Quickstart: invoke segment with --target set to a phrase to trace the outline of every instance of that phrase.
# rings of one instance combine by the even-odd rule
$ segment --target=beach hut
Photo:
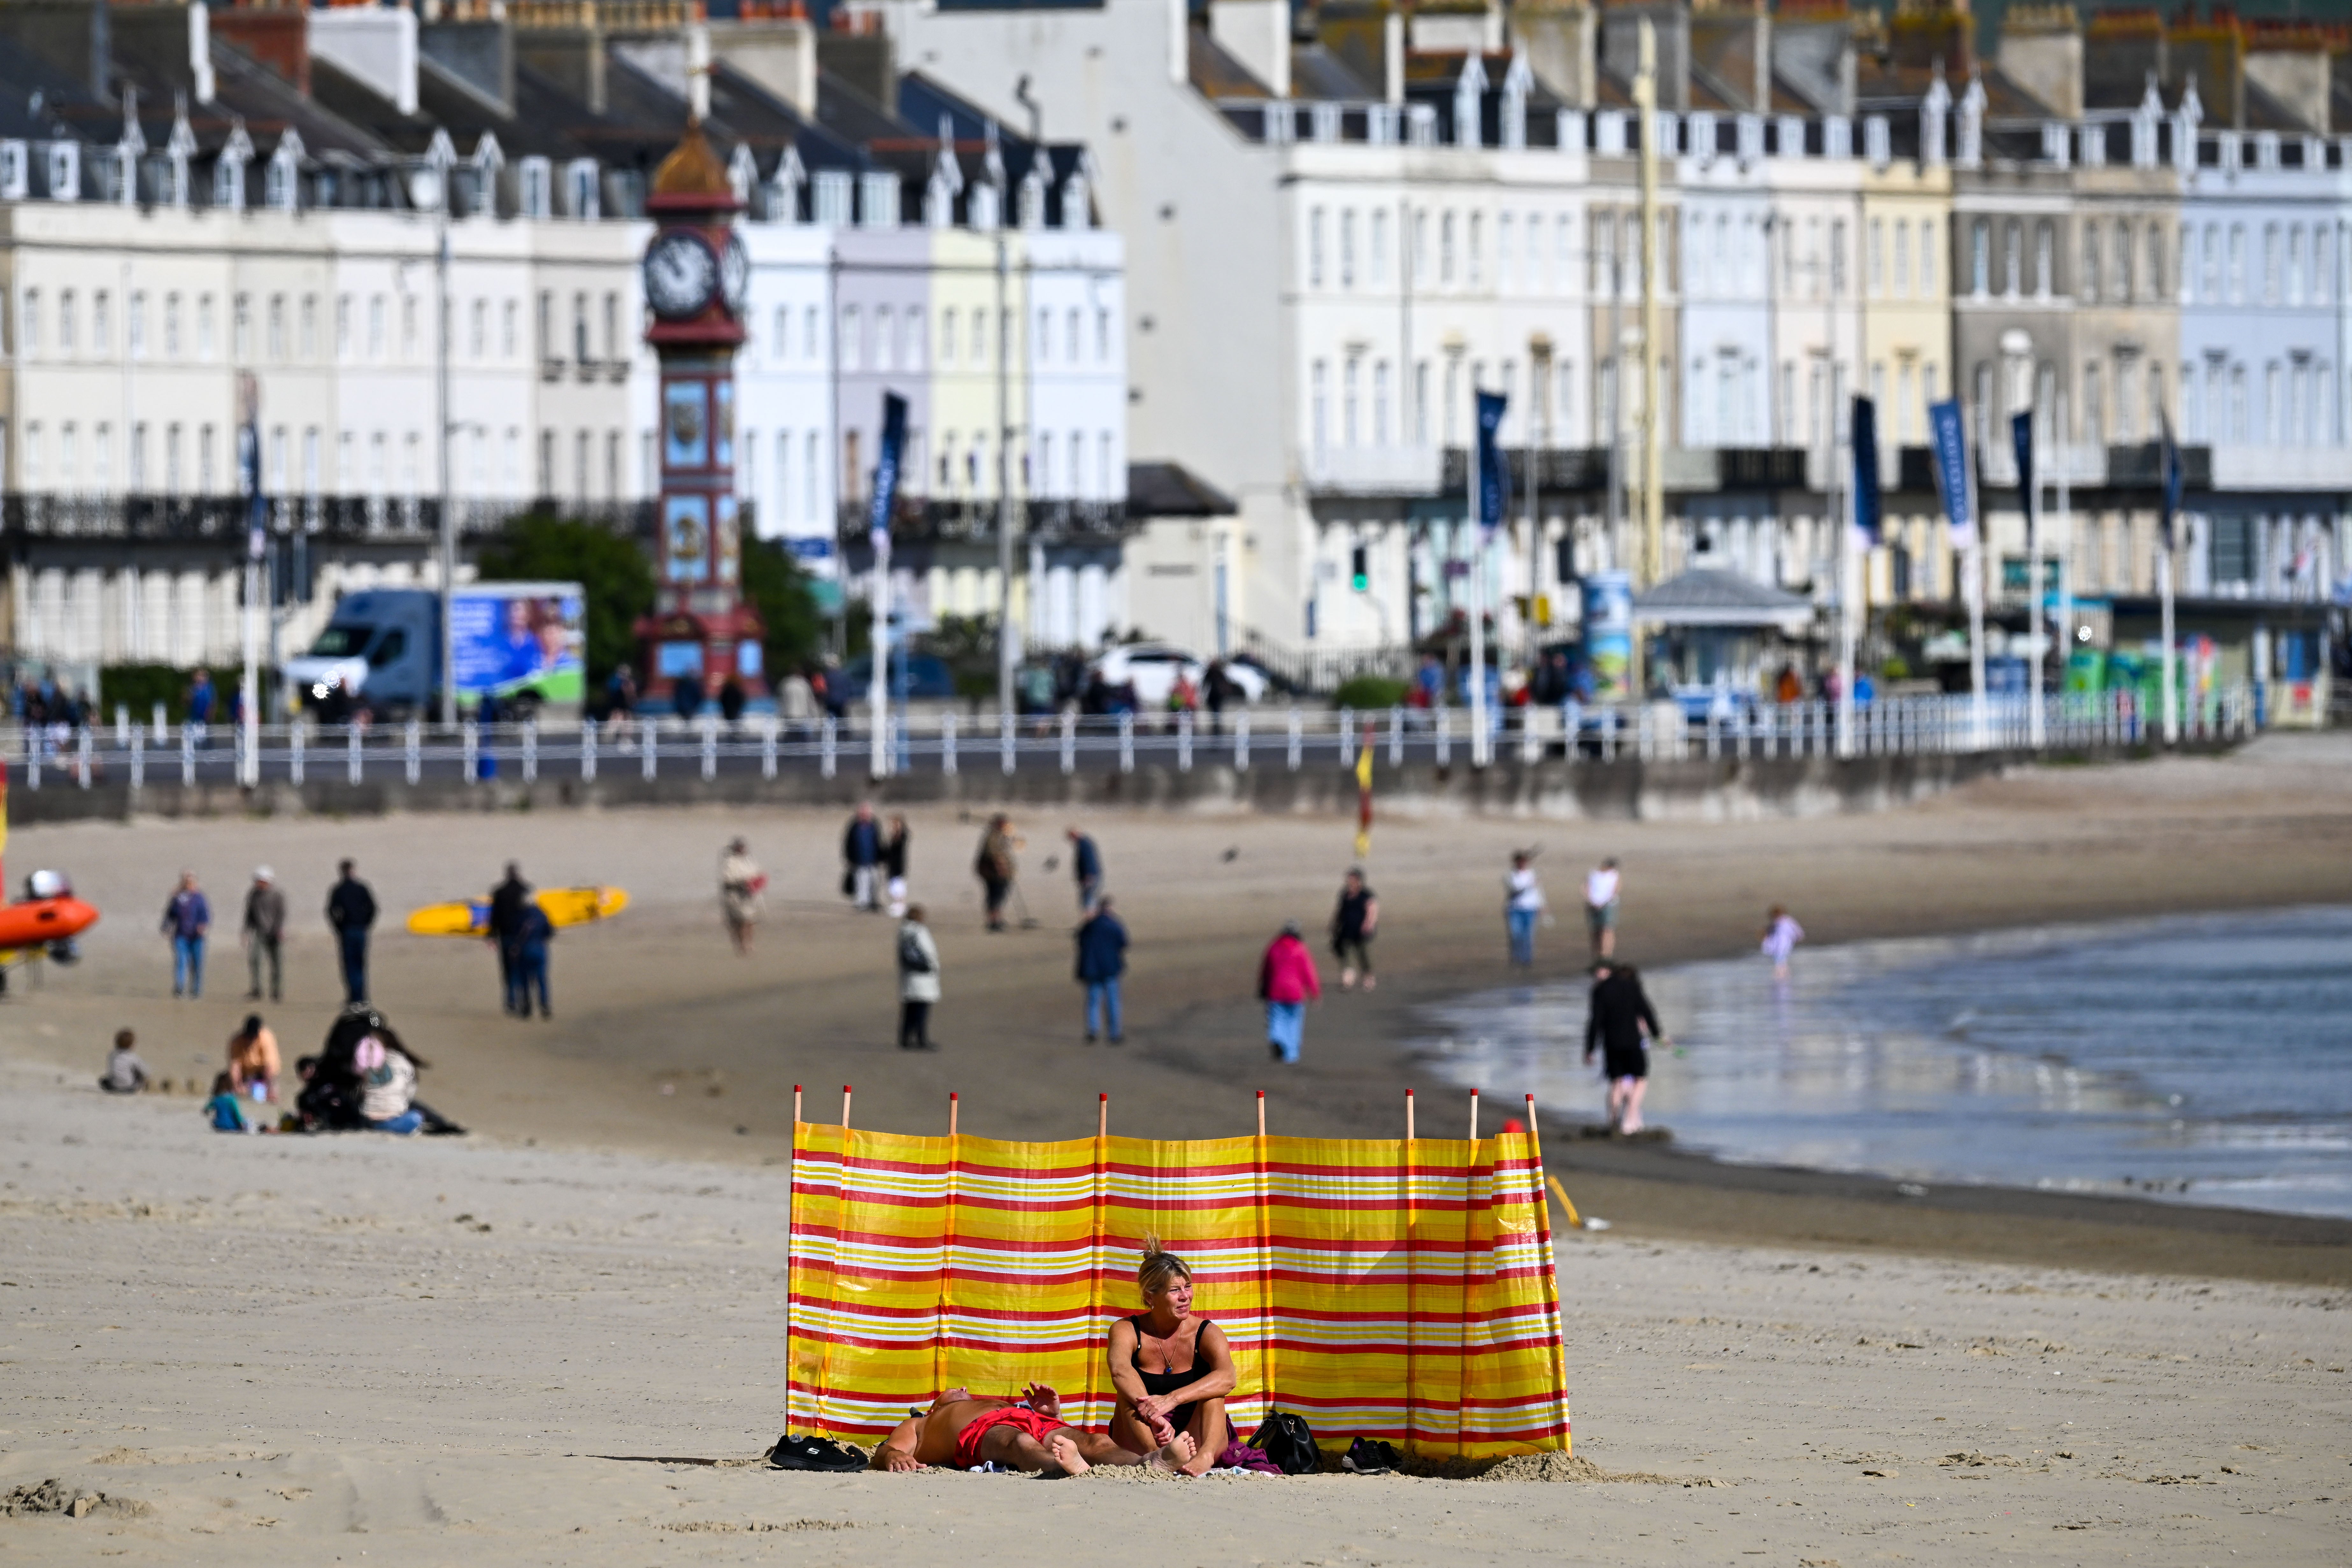
[[[1812,633],[1818,613],[1810,600],[1728,570],[1694,567],[1633,596],[1633,619],[1645,644],[1652,687],[1664,687],[1686,706],[1763,699],[1780,667]]]

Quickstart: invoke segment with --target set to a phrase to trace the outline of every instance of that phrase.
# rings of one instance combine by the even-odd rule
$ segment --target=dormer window
[[[1045,225],[1045,186],[1037,172],[1034,168],[1023,180],[1020,187],[1018,215],[1020,226],[1026,230],[1042,229]]]
[[[519,166],[519,216],[527,219],[546,219],[551,216],[552,188],[552,172],[551,161],[547,157],[535,155],[522,159]]]
[[[897,173],[886,171],[867,171],[860,176],[860,226],[870,228],[893,228],[898,226],[900,216],[900,181]]]
[[[213,183],[213,205],[229,211],[242,211],[246,204],[246,171],[244,159],[225,155],[215,164]]]
[[[567,163],[565,173],[565,211],[567,216],[581,221],[593,221],[600,216],[598,165],[592,159],[578,159]]]
[[[299,178],[303,148],[298,134],[289,130],[269,160],[265,180],[265,206],[273,211],[290,214],[299,209]]]
[[[29,150],[26,142],[18,140],[0,141],[0,200],[22,201],[30,195]]]
[[[1071,230],[1085,230],[1092,227],[1089,185],[1084,174],[1074,174],[1066,180],[1062,188],[1061,204],[1062,228]]]
[[[820,226],[848,227],[853,216],[854,182],[852,174],[845,170],[821,170],[814,176],[813,187],[813,221]]]
[[[49,200],[66,202],[78,200],[80,193],[79,143],[67,142],[49,143],[46,149],[47,195]]]

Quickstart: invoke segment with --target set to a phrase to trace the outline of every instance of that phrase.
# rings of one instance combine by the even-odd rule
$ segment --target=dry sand
[[[48,1479],[114,1500],[89,1516],[0,1521],[0,1545],[38,1560],[632,1563],[761,1556],[854,1563],[1108,1556],[1153,1563],[1507,1562],[2342,1562],[2352,1505],[2347,1229],[1995,1193],[1924,1209],[1867,1182],[1729,1170],[1664,1152],[1551,1142],[1555,1166],[1617,1229],[1560,1242],[1578,1455],[1603,1469],[1720,1485],[1325,1479],[1130,1488],[955,1476],[811,1478],[661,1459],[751,1459],[781,1430],[782,1172],[793,1082],[856,1085],[859,1122],[925,1128],[961,1089],[967,1130],[1021,1137],[1084,1133],[1103,1087],[1117,1127],[1179,1135],[1237,1130],[1265,1084],[1278,1129],[1389,1133],[1403,1085],[1448,1104],[1402,1049],[1414,1000],[1499,980],[1498,855],[1541,842],[1559,900],[1592,855],[1626,858],[1628,946],[1654,962],[1744,950],[1764,901],[1792,902],[1820,941],[2137,912],[2352,899],[2352,776],[2328,748],[2264,745],[2252,758],[2027,773],[1884,817],[1688,826],[1431,820],[1383,823],[1374,862],[1386,985],[1314,1014],[1304,1068],[1273,1073],[1248,1002],[1255,949],[1283,917],[1320,924],[1350,830],[1328,819],[1105,816],[1094,820],[1138,944],[1128,1047],[1079,1043],[1066,877],[1042,871],[1058,819],[1028,823],[1031,932],[982,936],[965,869],[977,829],[941,813],[916,817],[918,891],[938,909],[948,990],[936,1058],[892,1050],[888,925],[838,908],[833,816],[685,812],[72,826],[16,834],[9,866],[63,865],[107,915],[87,961],[0,1006],[0,1491]],[[386,934],[376,993],[427,1058],[426,1098],[478,1131],[464,1142],[215,1137],[187,1096],[108,1101],[89,1086],[112,1027],[132,1025],[158,1073],[207,1077],[243,1005],[243,966],[222,942],[205,1002],[173,1004],[155,915],[180,864],[201,872],[230,924],[244,873],[266,858],[293,890],[289,1002],[268,1011],[293,1053],[319,1037],[337,994],[317,904],[337,854],[357,853],[389,910],[484,886],[510,854],[539,881],[613,880],[638,900],[621,921],[558,942],[554,1025],[501,1019],[486,952]],[[710,894],[716,849],[730,831],[749,834],[780,890],[753,960],[727,953]],[[1547,964],[1571,962],[1566,928],[1547,935]]]

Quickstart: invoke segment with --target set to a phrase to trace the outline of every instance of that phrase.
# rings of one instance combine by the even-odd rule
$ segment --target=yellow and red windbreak
[[[1267,1136],[1173,1142],[1119,1137],[1044,1143],[898,1135],[802,1122],[795,1126],[788,1317],[789,1425],[793,1431],[873,1440],[946,1387],[1015,1394],[1030,1380],[1056,1388],[1071,1422],[1101,1430],[1114,1409],[1104,1352],[1111,1321],[1141,1310],[1133,1278],[1143,1234],[1153,1233],[1192,1268],[1196,1310],[1223,1328],[1240,1373],[1228,1414],[1245,1434],[1273,1407],[1299,1412],[1326,1441],[1374,1436],[1425,1455],[1482,1457],[1568,1448],[1570,1437],[1557,1287],[1538,1151],[1533,1135],[1515,1131],[1475,1141],[1349,1141]]]

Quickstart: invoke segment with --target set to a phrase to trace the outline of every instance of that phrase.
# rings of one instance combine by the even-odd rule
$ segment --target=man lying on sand
[[[1020,1399],[975,1396],[961,1386],[940,1394],[929,1411],[906,1419],[874,1452],[869,1468],[900,1473],[944,1464],[967,1469],[989,1461],[1011,1468],[1052,1476],[1076,1476],[1096,1465],[1144,1466],[1165,1470],[1180,1469],[1194,1457],[1195,1441],[1188,1432],[1149,1454],[1129,1453],[1107,1436],[1082,1431],[1061,1421],[1057,1393],[1049,1387],[1031,1383]]]

